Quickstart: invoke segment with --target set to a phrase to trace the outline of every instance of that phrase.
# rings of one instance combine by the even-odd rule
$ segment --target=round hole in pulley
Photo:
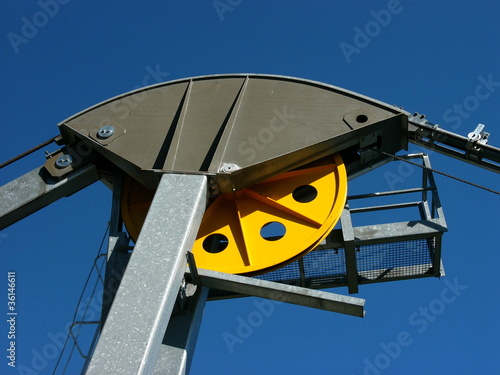
[[[285,236],[286,232],[286,228],[282,223],[276,222],[270,222],[266,224],[261,228],[260,233],[261,237],[268,241],[275,241],[279,240]]]
[[[294,189],[292,193],[292,198],[293,196],[294,200],[300,203],[308,203],[312,201],[316,198],[318,194],[317,190],[314,186],[308,185],[301,185]]]
[[[210,253],[214,254],[219,253],[226,249],[229,243],[228,239],[225,235],[217,233],[215,233],[210,235],[205,238],[202,245],[204,250]]]

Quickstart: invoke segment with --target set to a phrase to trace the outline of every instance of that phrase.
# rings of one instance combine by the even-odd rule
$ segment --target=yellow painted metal
[[[129,177],[127,177],[124,182],[122,190],[121,209],[122,217],[128,232],[134,243],[137,239],[151,204],[155,191],[148,190],[136,180]]]
[[[284,173],[275,177],[232,194],[221,194],[205,213],[193,250],[198,267],[236,274],[259,273],[284,265],[309,251],[325,238],[339,218],[345,203],[347,191],[347,176],[341,159],[338,155],[305,168]],[[305,192],[307,197],[301,197],[300,192]],[[271,234],[265,233],[268,226]]]
[[[287,172],[232,194],[220,194],[208,208],[203,218],[193,250],[198,267],[222,272],[238,274],[252,274],[263,273],[286,264],[309,251],[322,241],[333,228],[339,218],[346,201],[347,189],[347,177],[344,165],[339,155],[335,155],[300,169]],[[138,183],[129,181],[124,187],[122,206],[124,221],[132,238],[137,238],[152,197],[151,192],[144,192]]]

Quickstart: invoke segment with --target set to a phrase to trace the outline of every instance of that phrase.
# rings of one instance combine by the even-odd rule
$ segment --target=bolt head
[[[112,126],[107,125],[102,127],[98,130],[97,135],[100,138],[105,139],[110,137],[114,134],[115,130],[116,129]]]
[[[480,139],[481,139],[481,135],[477,133],[473,132],[472,132],[468,134],[468,139],[471,141],[476,141]]]
[[[65,154],[58,157],[55,163],[56,167],[60,168],[64,168],[67,167],[72,164],[73,160],[73,158],[69,155]]]
[[[224,163],[221,168],[222,172],[229,173],[233,172],[239,169],[240,169],[236,164],[228,163]]]

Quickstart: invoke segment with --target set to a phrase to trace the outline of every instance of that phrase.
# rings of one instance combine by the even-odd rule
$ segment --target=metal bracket
[[[364,306],[365,300],[358,298],[295,286],[243,276],[230,274],[202,269],[198,269],[199,284],[203,286],[236,293],[264,298],[309,307],[360,317],[364,317]],[[191,273],[187,272],[186,276],[190,281]]]
[[[474,131],[469,133],[467,138],[466,149],[466,153],[469,159],[476,161],[481,161],[481,145],[485,145],[487,142],[490,134],[484,131],[485,125],[479,123]]]
[[[375,150],[369,149],[364,149],[366,150],[361,150],[359,151],[360,157],[360,161],[363,165],[368,164],[378,159],[379,159],[381,154]]]
[[[428,120],[427,120],[425,115],[424,114],[420,114],[416,112],[415,114],[409,116],[409,121],[411,122],[415,122],[421,124],[428,124]]]
[[[207,270],[197,268],[194,256],[191,252],[187,252],[188,266],[188,270],[185,275],[188,281],[194,284],[247,295],[254,296],[316,308],[334,312],[357,316],[364,317],[364,312],[363,308],[365,300],[300,287],[242,276]],[[355,282],[352,290],[350,283],[349,290],[350,293],[357,293],[357,276],[354,251],[354,236],[352,235],[352,255],[349,260],[354,259],[354,272],[351,274],[354,275]],[[345,213],[341,216],[346,220]],[[352,271],[352,262],[349,263]],[[352,234],[352,225],[350,233]]]
[[[484,132],[484,125],[479,124],[477,128],[466,137],[445,130],[436,125],[432,125],[417,121],[410,117],[409,141],[427,148],[438,151],[439,153],[459,159],[492,171],[500,172],[500,149],[486,144],[490,133]]]
[[[468,143],[471,144],[477,142],[481,144],[485,144],[488,142],[488,138],[491,134],[484,131],[485,125],[483,124],[478,124],[478,125],[474,131],[469,133],[468,136]]]

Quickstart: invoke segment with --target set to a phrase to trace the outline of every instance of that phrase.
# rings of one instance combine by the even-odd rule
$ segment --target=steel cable
[[[430,171],[458,181],[484,190],[495,194],[500,195],[500,192],[483,186],[446,173],[428,167],[424,165],[419,164],[403,158],[380,150],[375,150],[383,154],[393,158],[396,160],[402,161],[420,168],[425,169]]]

